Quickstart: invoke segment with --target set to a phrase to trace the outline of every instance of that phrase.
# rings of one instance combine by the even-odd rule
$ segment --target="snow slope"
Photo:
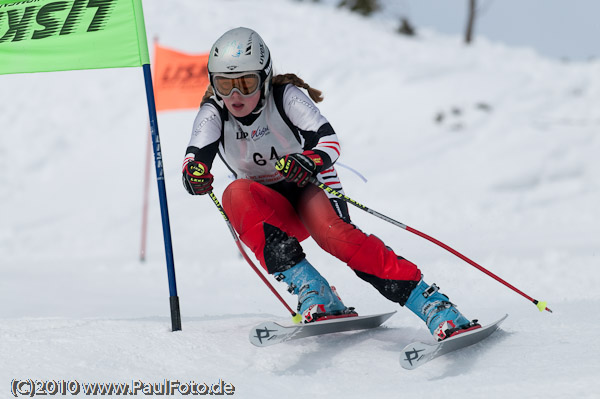
[[[183,318],[183,332],[170,333],[168,287],[156,186],[152,187],[147,262],[138,262],[147,117],[142,72],[138,69],[101,70],[0,76],[0,265],[0,398],[9,398],[12,379],[75,380],[82,382],[160,382],[166,379],[212,383],[222,380],[234,385],[237,398],[274,397],[386,398],[456,395],[466,398],[597,398],[600,346],[594,334],[600,326],[593,313],[600,305],[599,243],[600,151],[600,62],[563,63],[539,57],[533,50],[507,47],[479,38],[473,47],[464,47],[459,38],[426,31],[412,39],[393,34],[397,20],[370,20],[322,4],[281,0],[171,0],[167,3],[147,0],[144,5],[148,35],[171,47],[195,53],[205,51],[224,30],[240,25],[256,28],[272,50],[276,72],[295,72],[326,95],[320,107],[338,133],[342,146],[341,162],[362,172],[368,183],[340,167],[346,193],[354,199],[447,243],[537,299],[546,300],[555,313],[540,312],[520,296],[431,243],[353,208],[353,221],[420,266],[428,282],[436,282],[468,317],[487,323],[509,312],[501,331],[481,344],[408,373],[398,366],[399,349],[415,339],[431,340],[421,321],[403,308],[379,330],[315,338],[258,350],[247,342],[248,329],[265,318],[286,320],[287,314],[239,256],[225,224],[209,199],[189,196],[180,185],[180,167],[195,114],[194,110],[159,114],[178,286]],[[309,239],[304,246],[309,258],[337,288],[345,302],[364,314],[398,309]],[[226,169],[217,161],[215,192],[220,194],[229,182]],[[282,285],[275,285],[293,307],[294,301]]]

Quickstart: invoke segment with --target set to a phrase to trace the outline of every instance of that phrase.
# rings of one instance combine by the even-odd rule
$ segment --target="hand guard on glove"
[[[304,187],[308,182],[310,178],[318,172],[318,166],[323,164],[321,157],[311,151],[305,151],[303,154],[297,153],[289,154],[279,159],[276,165],[276,168],[283,177],[288,181],[295,183],[300,187]]]
[[[205,164],[195,161],[190,161],[185,164],[182,172],[183,174],[183,182],[184,186],[189,193],[193,195],[203,195],[208,193],[213,190],[212,184],[214,180],[213,174],[208,173],[208,169]]]

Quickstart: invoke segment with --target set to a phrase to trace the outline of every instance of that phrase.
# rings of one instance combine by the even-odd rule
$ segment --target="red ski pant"
[[[263,224],[267,223],[276,227],[300,241],[312,236],[319,246],[332,255],[344,262],[359,274],[374,276],[377,281],[399,280],[412,282],[420,280],[421,274],[416,265],[398,256],[377,237],[366,234],[352,225],[342,220],[334,210],[325,193],[316,186],[310,185],[305,188],[300,195],[296,210],[284,196],[269,187],[250,180],[238,179],[231,183],[224,192],[222,204],[232,224],[243,242],[251,249],[262,265],[266,269],[264,256],[265,238]]]

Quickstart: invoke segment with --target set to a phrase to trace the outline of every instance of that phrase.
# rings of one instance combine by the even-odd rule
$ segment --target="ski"
[[[364,316],[345,317],[332,319],[305,324],[284,325],[273,321],[267,321],[257,325],[250,330],[249,339],[252,344],[259,347],[263,347],[277,344],[282,342],[326,334],[341,332],[376,328],[392,316],[396,311],[391,312]]]
[[[507,314],[495,322],[477,329],[463,333],[436,343],[430,344],[419,342],[411,343],[404,348],[400,357],[400,363],[403,368],[411,370],[416,368],[438,357],[448,353],[474,344],[481,341],[491,335],[508,316]]]

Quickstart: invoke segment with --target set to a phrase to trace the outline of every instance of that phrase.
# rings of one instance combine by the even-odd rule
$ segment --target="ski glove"
[[[303,153],[295,153],[287,155],[279,159],[276,165],[276,168],[283,177],[288,181],[295,183],[300,187],[304,187],[308,182],[310,177],[314,176],[318,171],[318,166],[323,164],[321,157],[310,150]]]
[[[189,193],[193,195],[203,195],[209,193],[213,189],[212,185],[214,178],[212,174],[208,173],[208,169],[205,164],[195,161],[190,161],[184,164],[183,172],[183,182],[184,186]]]

